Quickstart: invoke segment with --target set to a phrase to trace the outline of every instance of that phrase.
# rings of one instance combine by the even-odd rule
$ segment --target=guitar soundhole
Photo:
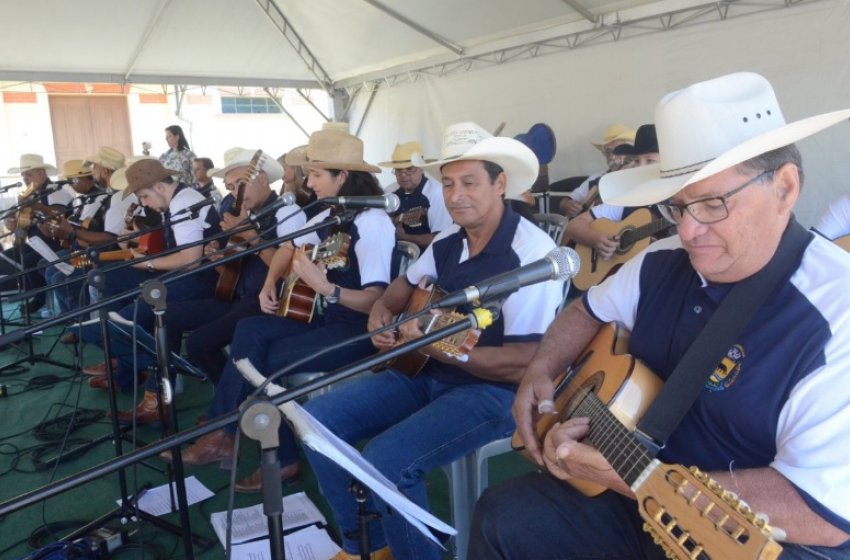
[[[576,392],[568,402],[565,408],[567,418],[572,417],[575,411],[581,404],[589,394],[598,392],[604,381],[604,371],[598,371],[589,377],[576,391]]]
[[[617,248],[616,252],[619,254],[625,254],[629,252],[634,244],[629,238],[629,234],[636,228],[632,227],[627,227],[622,230],[619,237],[620,241]]]

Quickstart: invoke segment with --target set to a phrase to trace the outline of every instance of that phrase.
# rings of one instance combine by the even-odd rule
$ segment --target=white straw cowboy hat
[[[603,139],[597,142],[591,142],[591,144],[601,151],[605,145],[616,141],[620,141],[632,144],[635,142],[636,130],[627,127],[621,124],[612,124],[606,128]]]
[[[115,171],[125,166],[125,157],[123,153],[118,150],[107,146],[104,146],[99,148],[96,154],[88,157],[85,160],[86,164],[96,164],[100,166]]]
[[[234,147],[227,150],[224,155],[224,167],[220,168],[214,168],[208,173],[210,177],[216,177],[223,178],[227,173],[236,168],[250,165],[256,150],[252,150],[238,147]],[[283,178],[283,168],[280,163],[276,160],[263,154],[261,171],[266,173],[270,184]]]
[[[37,169],[44,169],[47,175],[55,175],[59,172],[56,167],[50,164],[45,164],[43,156],[36,154],[22,154],[20,157],[20,163],[19,167],[15,167],[8,169],[8,173],[13,173],[15,174]]]
[[[290,165],[308,168],[329,169],[370,172],[381,172],[380,168],[363,161],[363,141],[340,128],[343,126],[336,126],[324,128],[311,134],[307,147],[303,154],[294,154],[292,158],[287,157],[286,162]],[[333,123],[343,125],[348,126],[344,123]]]
[[[434,177],[441,178],[441,167],[454,161],[471,160],[488,161],[498,165],[506,172],[507,181],[505,198],[516,198],[531,187],[539,174],[539,163],[537,157],[532,150],[516,139],[504,137],[495,137],[475,123],[465,122],[448,126],[444,132],[439,161],[429,162],[423,159],[421,154],[413,154],[412,159],[414,165],[421,168]]]
[[[378,165],[382,167],[397,169],[404,169],[413,166],[412,159],[413,153],[422,154],[424,150],[421,143],[417,141],[412,141],[404,143],[398,144],[394,148],[390,161],[380,162]],[[429,163],[434,161],[433,159],[424,160]]]
[[[124,190],[128,185],[126,174],[127,167],[121,167],[113,173],[110,179],[110,187],[116,190]],[[124,161],[129,166],[138,161],[146,159],[158,159],[152,156],[131,156]]]
[[[786,124],[772,87],[764,77],[754,73],[735,73],[693,85],[665,96],[656,107],[655,120],[661,163],[607,174],[600,180],[600,192],[604,202],[624,206],[641,206],[666,200],[687,186],[762,154],[789,145],[849,118],[850,109],[828,113]]]

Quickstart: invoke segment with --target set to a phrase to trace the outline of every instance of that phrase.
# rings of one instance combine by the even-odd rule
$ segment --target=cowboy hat
[[[606,128],[604,135],[602,140],[597,142],[591,142],[597,149],[602,150],[605,145],[617,141],[621,141],[629,143],[633,143],[635,139],[636,131],[621,124],[612,124]]]
[[[53,165],[44,163],[43,156],[36,154],[22,154],[20,157],[20,166],[8,169],[8,173],[15,173],[15,174],[37,169],[44,169],[47,175],[55,175],[59,172]]]
[[[613,154],[617,155],[636,156],[659,152],[655,125],[651,124],[647,124],[639,127],[635,135],[634,145],[630,144],[621,144],[613,149]]]
[[[91,168],[85,165],[83,160],[75,159],[66,161],[63,165],[63,171],[61,176],[60,174],[60,179],[66,180],[83,177],[92,177],[92,172]]]
[[[303,154],[295,154],[286,160],[289,165],[311,168],[372,172],[381,172],[380,168],[363,161],[363,141],[340,128],[342,127],[328,127],[311,134],[307,147]]]
[[[786,124],[772,86],[764,77],[754,73],[734,73],[690,86],[666,95],[657,106],[655,116],[660,152],[660,163],[606,174],[600,181],[600,193],[605,202],[625,206],[638,206],[656,203],[668,199],[685,187],[767,152],[789,145],[849,118],[850,109],[828,113]]]
[[[429,174],[437,178],[441,177],[441,167],[454,161],[469,160],[489,161],[500,166],[506,174],[507,180],[505,198],[515,198],[531,187],[538,175],[539,165],[537,157],[531,149],[515,139],[503,137],[495,137],[475,123],[465,122],[448,126],[445,130],[439,160],[435,162],[428,162],[419,154],[413,154],[412,159],[414,165],[423,169]]]
[[[296,147],[292,149],[283,156],[283,163],[289,166],[296,167],[300,165],[299,163],[294,163],[292,162],[303,161],[306,157],[306,153],[307,145],[302,145]]]
[[[224,155],[224,167],[211,169],[208,174],[211,177],[217,177],[222,178],[234,168],[249,166],[256,152],[257,151],[238,147],[234,147],[227,150]],[[278,161],[264,155],[260,159],[261,167],[261,171],[266,173],[269,183],[272,183],[283,178],[283,168]]]
[[[169,177],[178,173],[177,171],[166,168],[156,159],[152,158],[143,158],[136,162],[126,168],[125,173],[127,185],[123,193],[122,199],[126,199],[130,195],[143,189],[151,187]]]
[[[120,168],[113,173],[110,178],[110,187],[115,190],[124,190],[128,185],[126,174],[127,166]],[[155,160],[154,156],[132,156],[126,159],[125,163],[129,166],[138,161],[146,159]]]
[[[100,166],[114,171],[119,169],[125,165],[125,157],[123,153],[113,148],[106,146],[104,146],[99,148],[95,155],[89,156],[85,159],[85,164],[96,164]]]
[[[413,153],[423,154],[422,144],[416,141],[412,141],[401,144],[397,144],[394,149],[390,161],[380,162],[378,166],[396,169],[404,169],[413,166],[411,159]],[[433,159],[426,159],[425,162],[433,162]]]
[[[554,132],[550,126],[544,123],[537,123],[532,125],[527,133],[517,134],[514,138],[530,148],[536,155],[540,164],[545,165],[549,163],[553,160],[557,147]]]

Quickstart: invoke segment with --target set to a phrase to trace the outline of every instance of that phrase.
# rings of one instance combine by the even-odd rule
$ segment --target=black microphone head
[[[400,207],[400,200],[398,196],[394,193],[389,193],[384,195],[386,200],[386,204],[385,208],[388,213],[392,213],[397,211]]]
[[[571,279],[577,275],[580,269],[581,264],[579,254],[573,249],[568,247],[560,246],[552,250],[545,258],[553,263],[555,270],[552,279],[565,280]]]

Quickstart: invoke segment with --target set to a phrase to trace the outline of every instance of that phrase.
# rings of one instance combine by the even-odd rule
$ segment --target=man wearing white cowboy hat
[[[523,364],[531,357],[561,298],[563,284],[556,280],[521,288],[505,300],[498,321],[483,331],[477,345],[458,359],[429,346],[419,350],[431,357],[416,377],[392,369],[351,382],[306,403],[307,410],[336,434],[352,443],[371,437],[362,454],[416,503],[427,508],[426,476],[429,471],[446,464],[513,430],[509,409]],[[515,139],[493,137],[479,126],[468,122],[449,126],[444,134],[440,161],[427,163],[420,154],[412,154],[412,163],[441,180],[446,206],[455,223],[440,232],[422,255],[373,305],[369,321],[370,331],[386,325],[404,309],[416,286],[430,276],[440,289],[451,292],[540,259],[554,248],[554,243],[543,231],[511,210],[504,199],[526,191],[536,178],[539,164],[534,152]],[[358,552],[358,542],[349,536],[357,527],[356,505],[348,490],[350,476],[310,450],[305,451],[341,529],[344,551],[336,558],[347,559]],[[396,514],[379,507],[382,517],[371,526],[372,558],[387,558],[386,546],[395,558],[441,558],[441,551]],[[423,336],[418,326],[409,322],[399,327],[402,338],[410,340]],[[373,336],[373,344],[382,349],[399,343],[391,333]]]
[[[833,244],[804,230],[791,215],[801,190],[801,158],[794,142],[850,117],[850,109],[786,124],[771,85],[760,75],[740,72],[696,84],[663,97],[655,112],[661,163],[606,175],[600,184],[603,200],[622,205],[660,204],[660,208],[678,227],[678,235],[655,243],[567,309],[557,318],[527,369],[513,409],[524,445],[549,474],[528,475],[485,493],[477,506],[471,539],[471,558],[535,558],[552,557],[661,558],[663,554],[642,527],[632,489],[585,438],[588,432],[588,418],[570,418],[548,432],[542,446],[534,434],[533,417],[553,411],[552,377],[576,356],[606,322],[615,322],[632,331],[628,351],[665,380],[729,293],[746,278],[748,287],[765,286],[749,282],[756,274],[787,265],[789,273],[774,274],[776,287],[765,291],[766,302],[758,308],[714,372],[697,390],[694,400],[657,455],[660,461],[698,467],[769,518],[785,548],[780,558],[848,558],[850,524],[850,386],[845,381],[850,365],[850,297],[845,286],[850,275],[850,257]],[[556,479],[580,478],[611,490],[591,499]],[[708,552],[715,543],[708,539],[699,543],[711,557],[732,557]],[[741,308],[737,297],[735,307],[723,310],[733,317]],[[671,512],[682,525],[687,530],[686,518]],[[724,531],[715,531],[717,540],[726,539]],[[533,526],[523,521],[533,514]]]
[[[636,131],[619,123],[610,125],[606,130],[602,140],[590,143],[602,153],[606,160],[606,170],[590,176],[560,201],[560,209],[569,217],[573,217],[579,214],[583,209],[587,209],[587,200],[592,189],[598,185],[600,177],[606,173],[620,169],[625,162],[626,155],[614,151],[621,146],[630,145],[635,142]]]
[[[28,200],[60,210],[68,206],[73,198],[73,190],[69,188],[50,187],[49,175],[56,175],[58,171],[53,165],[45,163],[43,156],[36,154],[22,154],[20,158],[20,166],[8,169],[8,173],[20,173],[28,189],[24,192]],[[2,253],[14,262],[20,262],[24,269],[32,269],[43,258],[28,245],[20,245],[6,250]],[[59,250],[59,243],[52,238],[49,231],[41,231],[37,225],[31,224],[23,233],[28,237],[36,236],[44,240],[54,251]],[[40,270],[34,270],[22,277],[23,289],[29,290],[43,287],[46,283]],[[26,305],[31,313],[44,305],[46,298],[43,292],[32,298]],[[17,213],[3,217],[7,231],[11,232],[18,229]],[[0,274],[11,274],[17,271],[4,258],[0,263]],[[15,285],[4,285],[2,289],[15,289]]]
[[[412,141],[397,145],[393,151],[391,160],[379,163],[380,166],[392,169],[397,181],[385,188],[385,192],[394,192],[400,197],[400,210],[394,214],[397,240],[413,242],[423,249],[431,242],[436,234],[451,224],[451,218],[446,210],[442,192],[442,186],[435,180],[425,175],[423,170],[413,165],[411,158],[414,153],[423,154],[422,144],[416,141]]]

